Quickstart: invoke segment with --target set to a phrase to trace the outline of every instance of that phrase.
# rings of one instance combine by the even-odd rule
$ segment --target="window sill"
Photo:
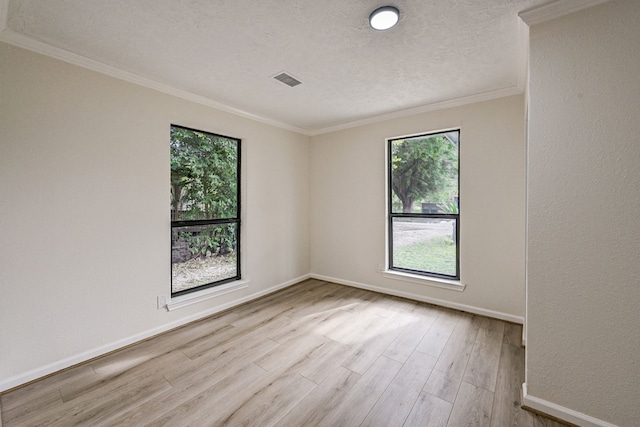
[[[248,288],[250,281],[246,280],[240,280],[209,288],[201,291],[197,291],[189,294],[171,298],[166,307],[168,311],[173,311],[177,309],[189,306],[206,300],[224,295],[233,292]]]
[[[459,281],[425,276],[389,270],[381,271],[383,277],[392,279],[405,281],[435,287],[452,290],[460,292],[464,291],[465,287],[466,286]]]

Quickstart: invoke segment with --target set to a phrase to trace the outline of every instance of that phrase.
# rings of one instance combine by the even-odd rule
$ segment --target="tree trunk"
[[[183,187],[178,184],[172,184],[173,190],[173,214],[174,218],[171,219],[173,220],[178,220],[179,212],[182,208],[182,188]]]
[[[405,197],[401,199],[401,200],[403,207],[403,213],[412,213],[413,209],[413,201],[414,201],[412,197]]]
[[[413,206],[414,198],[406,194],[408,192],[407,189],[401,186],[394,182],[392,182],[392,190],[400,200],[402,204],[403,213],[411,213],[413,210]]]

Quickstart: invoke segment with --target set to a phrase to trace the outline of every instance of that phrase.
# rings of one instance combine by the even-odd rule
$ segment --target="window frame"
[[[386,194],[387,202],[387,270],[391,272],[407,273],[408,274],[422,276],[426,278],[433,278],[457,281],[460,281],[460,208],[461,200],[460,177],[461,173],[460,168],[460,159],[461,155],[460,144],[461,128],[453,128],[451,129],[400,136],[386,139],[387,161],[387,190]],[[458,154],[457,164],[458,168],[457,184],[458,188],[458,196],[457,213],[453,214],[447,213],[393,213],[393,193],[392,180],[393,176],[392,172],[393,160],[392,146],[394,141],[413,138],[424,137],[430,137],[448,133],[451,132],[458,132],[458,142],[457,146]],[[423,218],[446,219],[455,221],[456,272],[455,276],[439,273],[394,266],[393,261],[393,248],[394,244],[393,237],[393,224],[394,218]]]
[[[174,298],[228,283],[241,280],[242,279],[241,270],[241,176],[242,140],[238,138],[184,126],[171,123],[170,128],[179,128],[184,130],[202,133],[235,141],[237,145],[236,182],[236,216],[231,218],[218,218],[191,220],[171,220],[171,235],[173,235],[174,228],[197,226],[235,224],[236,254],[236,275],[234,276],[190,288],[175,292],[173,290],[173,260],[171,254],[170,289],[170,298]],[[170,254],[172,249],[170,244]]]

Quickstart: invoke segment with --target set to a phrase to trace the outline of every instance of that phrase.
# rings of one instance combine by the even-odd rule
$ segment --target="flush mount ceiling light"
[[[372,12],[369,18],[370,25],[373,29],[382,31],[389,29],[394,26],[398,22],[399,16],[399,11],[397,8],[390,6],[385,6],[377,9]]]

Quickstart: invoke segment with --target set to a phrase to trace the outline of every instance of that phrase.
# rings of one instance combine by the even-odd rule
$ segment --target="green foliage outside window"
[[[237,141],[220,136],[178,127],[172,126],[170,143],[171,155],[171,200],[173,220],[191,220],[221,218],[232,218],[237,216],[237,162],[238,150]]]
[[[459,279],[459,147],[460,133],[457,129],[443,132],[405,137],[389,140],[388,150],[389,162],[389,229],[389,268],[414,274]]]
[[[392,177],[391,183],[394,197],[392,201],[394,205],[393,212],[413,213],[415,207],[419,210],[420,206],[415,206],[417,202],[426,202],[439,203],[442,209],[449,212],[455,210],[454,198],[457,194],[458,157],[458,150],[455,144],[447,137],[440,135],[436,136],[394,140],[391,147]]]
[[[237,191],[238,141],[221,136],[184,128],[172,126],[170,136],[171,164],[171,209],[173,221],[217,219],[236,218],[238,210]],[[235,250],[236,242],[235,227],[229,223],[215,227],[211,227],[194,232],[180,232],[180,238],[186,241],[192,256],[223,255]]]

